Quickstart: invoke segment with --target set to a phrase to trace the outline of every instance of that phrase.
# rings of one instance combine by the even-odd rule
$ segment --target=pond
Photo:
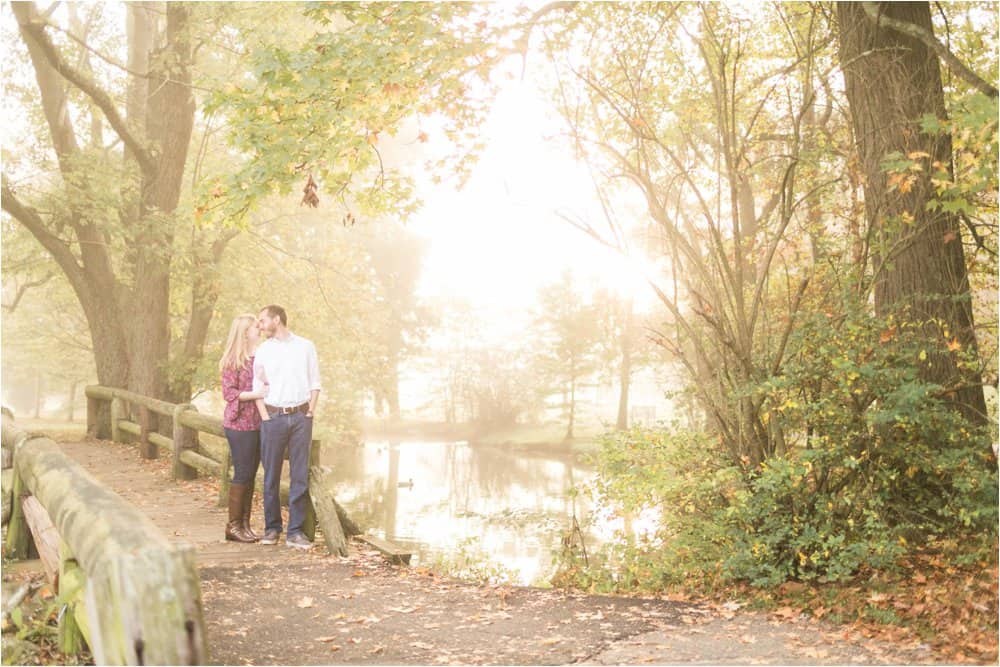
[[[431,565],[435,563],[472,563],[479,572],[509,572],[514,583],[535,584],[544,582],[555,572],[554,557],[561,550],[562,538],[572,530],[574,516],[582,524],[589,510],[588,501],[567,491],[592,479],[594,473],[568,447],[546,446],[539,452],[516,451],[500,447],[475,445],[464,442],[378,441],[323,451],[322,463],[333,467],[338,501],[361,528],[415,552],[410,565]]]

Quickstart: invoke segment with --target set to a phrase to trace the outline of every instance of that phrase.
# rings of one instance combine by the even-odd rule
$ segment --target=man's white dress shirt
[[[268,390],[264,400],[267,405],[285,408],[295,407],[309,401],[311,391],[321,389],[318,361],[315,345],[309,340],[290,333],[284,340],[273,338],[266,339],[257,349],[254,362],[253,388],[255,392],[262,390],[265,378],[268,384]]]

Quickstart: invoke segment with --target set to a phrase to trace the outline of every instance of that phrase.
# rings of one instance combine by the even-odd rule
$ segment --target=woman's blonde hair
[[[231,369],[239,369],[244,367],[250,358],[252,352],[250,348],[246,333],[251,326],[256,324],[256,317],[251,314],[242,314],[233,319],[222,356],[219,363],[220,371]]]

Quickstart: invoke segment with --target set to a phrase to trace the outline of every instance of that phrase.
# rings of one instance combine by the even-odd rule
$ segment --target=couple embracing
[[[309,454],[312,440],[313,416],[321,387],[316,349],[312,342],[291,332],[287,327],[287,314],[281,306],[270,305],[262,308],[257,318],[250,314],[237,316],[232,323],[220,365],[223,396],[226,402],[223,424],[233,463],[233,474],[228,501],[228,519],[225,530],[225,540],[273,545],[278,542],[283,526],[279,494],[281,473],[286,452],[289,462],[290,481],[288,526],[286,546],[309,550],[313,545],[302,531],[307,502]],[[265,523],[264,535],[258,538],[249,525],[257,469],[262,463],[264,471],[263,491]]]

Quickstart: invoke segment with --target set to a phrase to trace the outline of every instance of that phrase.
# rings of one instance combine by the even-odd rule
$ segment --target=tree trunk
[[[153,169],[143,167],[142,197],[135,239],[136,259],[136,280],[132,304],[135,310],[131,330],[132,336],[130,388],[139,393],[158,398],[165,397],[167,385],[165,362],[169,357],[170,313],[170,266],[176,221],[174,217],[180,195],[182,179],[193,127],[195,107],[190,87],[192,54],[188,26],[189,8],[182,3],[166,3],[166,45],[150,58],[151,65],[145,119],[147,139],[155,149]]]
[[[34,404],[34,412],[33,416],[36,420],[40,418],[41,408],[43,402],[42,393],[42,377],[40,374],[36,374],[35,379]]]
[[[863,3],[837,2],[840,54],[857,147],[865,179],[864,186],[866,221],[873,232],[875,269],[875,310],[880,315],[899,313],[924,324],[936,319],[944,325],[926,325],[926,336],[940,339],[944,332],[955,337],[969,354],[977,351],[970,292],[958,217],[953,214],[927,210],[926,203],[936,196],[927,165],[907,187],[892,188],[880,165],[893,150],[906,155],[929,155],[928,163],[953,164],[950,137],[921,133],[919,119],[927,113],[943,119],[946,114],[938,56],[919,40],[876,24],[876,17],[867,16]],[[953,354],[930,354],[920,373],[925,380],[954,389],[954,399],[961,412],[975,423],[986,423],[986,408],[979,373],[962,374]],[[881,16],[912,24],[933,33],[929,2],[882,2],[874,4]]]
[[[568,401],[568,406],[569,410],[567,431],[565,437],[566,440],[571,440],[574,436],[575,408],[575,394],[576,382],[575,371],[574,369],[570,382]]]
[[[74,406],[77,387],[79,382],[75,380],[71,383],[68,395],[66,417],[66,421],[72,422],[74,418]]]
[[[195,107],[191,91],[192,52],[188,24],[190,8],[185,3],[133,3],[127,9],[130,81],[126,92],[125,115],[117,110],[114,97],[99,86],[86,68],[76,68],[50,40],[46,26],[33,3],[12,3],[12,9],[31,58],[52,143],[64,178],[76,178],[71,157],[81,152],[68,111],[69,90],[84,94],[101,112],[122,141],[126,163],[137,171],[139,196],[129,198],[118,216],[124,226],[127,249],[122,256],[113,256],[106,220],[89,220],[85,208],[70,200],[66,215],[43,214],[20,201],[4,178],[2,207],[30,231],[64,272],[84,310],[92,340],[99,384],[123,387],[160,399],[167,395],[167,378],[170,371],[170,272],[177,207],[194,120]],[[209,298],[199,309],[192,303],[192,322],[181,362],[187,368],[193,356],[200,356],[214,302]],[[189,398],[190,381],[169,395],[175,401]],[[211,250],[214,262],[220,257],[225,242]]]
[[[625,313],[621,343],[621,357],[619,378],[620,382],[620,391],[616,427],[619,432],[628,429],[628,411],[630,384],[632,369],[632,347],[634,335],[634,315],[632,299],[628,299],[624,304]]]

